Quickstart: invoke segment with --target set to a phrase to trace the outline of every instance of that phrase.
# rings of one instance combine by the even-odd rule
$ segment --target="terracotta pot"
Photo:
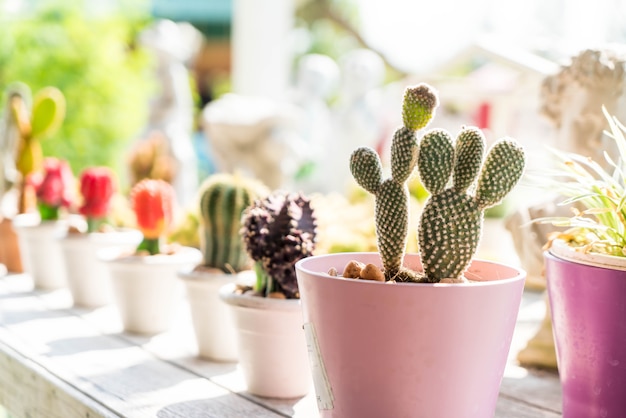
[[[302,313],[299,299],[275,299],[246,295],[238,295],[234,293],[235,285],[229,284],[220,289],[220,297],[232,308],[238,333],[239,362],[250,393],[260,396],[275,398],[294,398],[304,396],[310,391],[312,381],[308,363],[306,342],[302,325]]]
[[[240,272],[236,274],[227,274],[218,269],[206,270],[198,270],[188,269],[177,273],[185,284],[187,297],[191,312],[198,349],[198,356],[217,361],[231,362],[238,360],[236,330],[234,320],[229,308],[219,297],[219,289],[227,284],[236,283],[244,283],[248,284],[254,281],[255,273],[251,270]]]
[[[138,230],[127,229],[108,232],[97,232],[86,234],[68,234],[59,240],[65,263],[67,275],[68,286],[73,297],[74,305],[90,308],[97,308],[113,302],[113,296],[108,269],[97,259],[97,252],[105,248],[112,247],[119,248],[123,251],[131,251],[138,245],[142,238],[141,234]]]
[[[12,220],[8,218],[4,218],[0,216],[0,263],[4,264],[9,272],[16,273],[23,273],[25,269],[23,269],[18,237],[12,224]]]
[[[182,297],[182,288],[177,277],[177,271],[196,265],[202,258],[200,251],[190,247],[182,247],[177,253],[169,255],[162,254],[149,256],[126,255],[123,250],[116,248],[103,249],[97,253],[98,258],[105,262],[111,276],[114,297],[125,331],[141,334],[151,335],[166,331],[170,328],[175,307]]]
[[[568,418],[599,417],[621,417],[626,413],[626,287],[626,258],[577,253],[566,245],[555,242],[552,249],[544,254],[546,265],[547,286],[552,312],[552,319],[557,355],[557,360],[563,393],[563,416]]]
[[[50,290],[61,288],[67,285],[65,264],[58,241],[66,232],[66,222],[61,220],[57,221],[41,221],[39,215],[34,213],[16,215],[13,219],[13,225],[18,235],[25,271],[31,275],[36,288]]]
[[[333,277],[325,274],[332,266],[340,272],[351,259],[381,265],[378,253],[340,253],[311,257],[301,260],[296,265],[312,369],[321,417],[398,417],[466,417],[490,417],[494,413],[523,291],[525,273],[519,269],[493,262],[473,261],[465,277],[478,282],[463,284],[436,284],[384,283]],[[411,254],[405,257],[405,265],[416,270],[421,270],[419,255]]]

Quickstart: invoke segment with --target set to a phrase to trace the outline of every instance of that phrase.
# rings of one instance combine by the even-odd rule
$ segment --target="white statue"
[[[201,34],[188,23],[178,23],[168,20],[159,20],[140,34],[140,44],[154,52],[159,93],[151,103],[149,120],[142,136],[142,140],[149,138],[155,132],[160,132],[167,140],[170,152],[176,164],[174,177],[172,182],[180,203],[184,204],[191,201],[197,191],[198,183],[197,161],[192,141],[194,121],[194,105],[190,85],[190,75],[186,63],[198,52],[201,42]]]
[[[291,189],[294,176],[301,164],[306,147],[299,134],[299,110],[292,104],[259,97],[245,96],[229,93],[209,103],[203,111],[203,128],[208,141],[216,167],[219,172],[238,172],[255,177],[272,189],[284,188]]]
[[[360,146],[370,146],[377,149],[383,139],[386,131],[381,115],[383,116],[381,87],[384,81],[385,65],[381,57],[373,51],[365,49],[358,49],[350,52],[340,59],[341,83],[337,104],[334,109],[334,127],[336,134],[332,152],[328,154],[333,170],[334,180],[332,184],[336,191],[345,192],[347,186],[351,180],[349,165],[350,156],[353,150]]]
[[[332,58],[319,54],[308,54],[300,59],[297,67],[296,80],[291,99],[299,110],[299,134],[305,149],[302,155],[303,163],[296,177],[294,187],[305,192],[328,192],[333,180],[332,175],[333,167],[329,165],[328,157],[334,150],[336,135],[332,125],[332,115],[327,101],[335,89],[339,78],[339,67]]]
[[[605,163],[604,152],[615,157],[616,151],[614,142],[602,134],[609,127],[602,112],[602,105],[621,121],[626,121],[626,90],[624,86],[626,79],[626,55],[615,50],[586,50],[573,58],[570,65],[562,67],[561,71],[545,80],[542,87],[542,112],[555,126],[555,138],[550,145],[563,151],[571,152],[591,157],[600,164]],[[556,195],[552,200],[519,210],[507,219],[507,227],[512,234],[518,255],[531,280],[543,276],[543,262],[542,247],[547,241],[547,233],[555,230],[555,226],[529,222],[540,217],[571,216],[570,208],[556,205],[565,198]]]

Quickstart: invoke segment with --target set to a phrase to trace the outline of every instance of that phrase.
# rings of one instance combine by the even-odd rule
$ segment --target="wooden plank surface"
[[[146,337],[123,333],[121,323],[113,306],[91,310],[72,308],[70,295],[66,289],[50,292],[32,291],[32,281],[25,275],[13,275],[0,279],[0,400],[17,418],[128,417],[188,418],[273,417],[313,418],[318,416],[313,393],[301,399],[287,400],[265,399],[247,393],[241,372],[236,364],[211,362],[197,358],[187,303],[182,299],[173,330],[153,337]],[[544,313],[543,296],[535,293],[525,293],[511,351],[497,406],[496,417],[518,418],[553,418],[561,416],[561,401],[558,374],[524,369],[515,365],[515,355],[534,333]]]

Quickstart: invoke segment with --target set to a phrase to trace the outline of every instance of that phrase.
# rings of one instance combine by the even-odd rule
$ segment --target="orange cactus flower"
[[[170,184],[162,180],[150,179],[144,179],[135,185],[131,191],[131,206],[136,216],[138,229],[143,233],[145,239],[151,240],[158,239],[166,230],[170,226],[173,216],[174,189]]]

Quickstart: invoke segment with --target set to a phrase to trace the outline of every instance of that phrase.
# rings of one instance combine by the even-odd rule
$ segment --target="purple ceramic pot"
[[[563,394],[563,414],[564,418],[615,417],[626,417],[626,271],[582,264],[576,261],[570,261],[544,252],[548,291],[552,312],[552,321],[557,353],[557,359]]]

